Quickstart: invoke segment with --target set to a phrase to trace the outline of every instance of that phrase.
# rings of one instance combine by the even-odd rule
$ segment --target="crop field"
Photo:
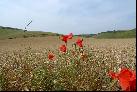
[[[121,91],[122,89],[120,86],[119,81],[111,78],[108,71],[112,71],[117,73],[124,67],[132,70],[136,70],[136,38],[122,39],[103,39],[87,38],[83,38],[82,44],[75,45],[76,41],[77,41],[78,37],[74,37],[68,40],[67,44],[60,40],[58,36],[50,36],[46,37],[38,37],[22,38],[10,39],[0,40],[0,91]],[[66,46],[67,49],[61,48],[62,44]]]

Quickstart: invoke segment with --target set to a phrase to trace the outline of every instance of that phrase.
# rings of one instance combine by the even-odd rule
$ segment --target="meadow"
[[[67,42],[67,50],[65,53],[60,51],[59,46],[66,43],[60,40],[58,36],[48,36],[46,37],[32,37],[26,38],[8,39],[0,40],[0,91],[120,91],[122,90],[117,80],[113,80],[108,74],[111,70],[115,72],[119,72],[123,66],[129,69],[136,70],[136,38],[118,39],[103,39],[87,38],[83,38],[83,48],[74,45],[78,37],[74,37]],[[49,55],[50,52],[51,58]]]

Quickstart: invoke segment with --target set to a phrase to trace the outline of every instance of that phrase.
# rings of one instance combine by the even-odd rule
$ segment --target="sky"
[[[99,33],[104,31],[119,30],[128,29],[132,29],[136,27],[136,0],[0,0],[0,26],[11,27],[17,28],[24,29],[27,24],[32,20],[33,21],[27,28],[27,30],[36,31],[54,32],[55,33],[67,34],[71,32],[74,34],[90,34]]]

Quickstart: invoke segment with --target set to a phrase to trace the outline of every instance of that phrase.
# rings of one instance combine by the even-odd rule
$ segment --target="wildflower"
[[[63,35],[61,36],[61,40],[65,42],[66,44],[68,40],[68,39],[72,39],[73,35],[71,32],[69,35]]]
[[[76,43],[79,47],[83,47],[83,43],[82,45],[83,39],[78,38],[76,42]]]
[[[68,39],[72,39],[73,35],[71,32],[68,36]]]
[[[53,60],[55,56],[53,53],[49,53],[48,55],[48,59],[51,60]]]
[[[68,37],[67,35],[62,35],[61,38],[61,40],[65,42],[66,43],[67,43]]]
[[[61,45],[59,49],[61,50],[59,51],[66,52],[67,49],[65,45]]]
[[[119,81],[120,87],[121,85],[122,90],[127,91],[136,91],[136,73],[135,72],[130,70],[126,68],[122,68],[124,69],[121,69],[120,73],[118,73],[110,72],[109,75],[114,79],[118,79]]]

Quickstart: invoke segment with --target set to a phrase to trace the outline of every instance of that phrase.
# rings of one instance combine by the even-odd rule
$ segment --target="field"
[[[57,36],[60,34],[49,32],[35,31],[28,31],[21,29],[8,27],[4,27],[0,26],[0,40],[3,39],[10,39],[23,38],[34,37],[38,37],[53,36]]]
[[[83,38],[83,43],[84,47],[82,48],[72,45],[76,42],[77,38],[75,37],[69,40],[67,46],[67,52],[63,53],[59,51],[59,45],[65,44],[56,36],[49,36],[47,37],[34,37],[24,38],[8,39],[0,40],[0,91],[56,91],[64,90],[69,91],[116,91],[121,90],[120,85],[119,87],[118,81],[112,80],[108,74],[110,70],[117,72],[122,68],[120,67],[125,67],[134,70],[136,69],[136,38],[118,39],[103,39],[87,38]],[[54,55],[52,60],[48,58],[48,53],[53,53]]]
[[[121,38],[135,38],[136,36],[136,27],[135,29],[127,30],[119,30],[115,31],[117,30],[104,32],[98,33],[97,39],[98,38],[107,38],[111,39],[118,38],[116,39]]]

